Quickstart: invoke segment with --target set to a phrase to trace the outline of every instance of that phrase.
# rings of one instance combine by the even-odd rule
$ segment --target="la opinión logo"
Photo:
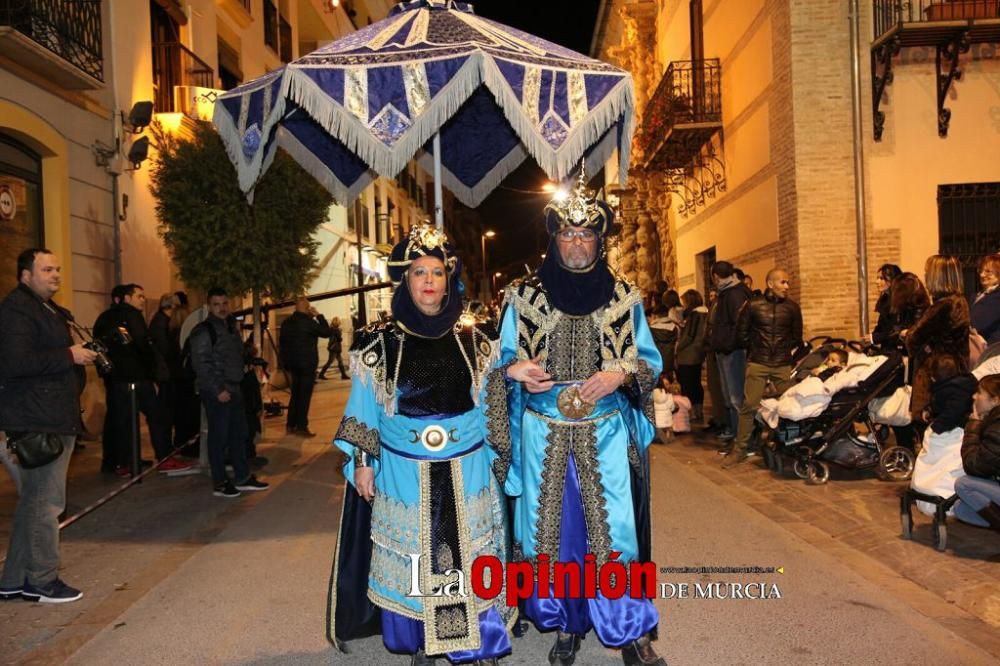
[[[529,561],[504,562],[492,555],[480,556],[473,561],[469,582],[461,569],[449,568],[442,575],[451,579],[425,592],[420,586],[420,564],[423,554],[409,554],[410,566],[410,589],[407,596],[419,598],[434,597],[467,597],[469,586],[476,596],[483,599],[493,599],[505,591],[505,603],[512,608],[520,600],[526,599],[536,591],[540,598],[595,599],[599,595],[605,598],[616,599],[628,595],[634,598],[654,598],[657,592],[657,565],[653,562],[632,562],[627,565],[619,560],[621,553],[612,550],[607,561],[598,566],[596,555],[587,553],[583,563],[558,561],[553,564],[547,554],[539,554],[534,563]]]

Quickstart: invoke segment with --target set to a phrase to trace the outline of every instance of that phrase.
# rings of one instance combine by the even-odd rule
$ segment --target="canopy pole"
[[[443,230],[444,225],[442,199],[441,168],[441,153],[440,132],[436,132],[433,138],[434,171],[433,175],[434,183],[435,223],[438,230]]]

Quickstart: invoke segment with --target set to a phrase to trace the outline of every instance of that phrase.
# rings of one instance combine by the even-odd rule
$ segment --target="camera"
[[[81,346],[92,351],[96,354],[94,361],[95,367],[99,376],[106,377],[112,373],[114,365],[109,356],[109,345],[126,345],[132,342],[131,336],[124,327],[116,327],[113,332],[101,339],[96,338],[92,338]]]
[[[110,375],[113,370],[113,364],[108,355],[108,348],[100,341],[95,339],[83,344],[83,348],[93,351],[96,355],[94,359],[94,365],[99,376],[106,377]]]

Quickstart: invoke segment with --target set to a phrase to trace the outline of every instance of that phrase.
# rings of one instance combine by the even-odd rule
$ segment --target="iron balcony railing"
[[[1000,0],[873,0],[874,35],[876,39],[903,24],[924,24],[955,21],[970,21],[982,19],[1000,19]]]
[[[178,42],[158,42],[153,44],[153,79],[155,94],[154,107],[157,112],[175,112],[184,110],[175,108],[174,99],[174,87],[179,86],[196,86],[208,88],[215,88],[215,71],[190,50]]]
[[[683,125],[722,123],[721,78],[721,66],[718,58],[697,61],[674,61],[670,63],[656,90],[647,105],[643,115],[642,128],[644,153],[650,158],[661,148],[675,129]]]
[[[0,0],[0,26],[8,26],[19,32],[95,79],[103,82],[102,27],[102,0]]]

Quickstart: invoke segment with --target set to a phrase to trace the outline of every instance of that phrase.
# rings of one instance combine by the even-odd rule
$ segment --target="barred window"
[[[977,269],[978,263],[983,256],[1000,251],[1000,182],[938,185],[939,249],[940,254],[957,256],[963,267],[966,293],[973,299],[979,288]]]

